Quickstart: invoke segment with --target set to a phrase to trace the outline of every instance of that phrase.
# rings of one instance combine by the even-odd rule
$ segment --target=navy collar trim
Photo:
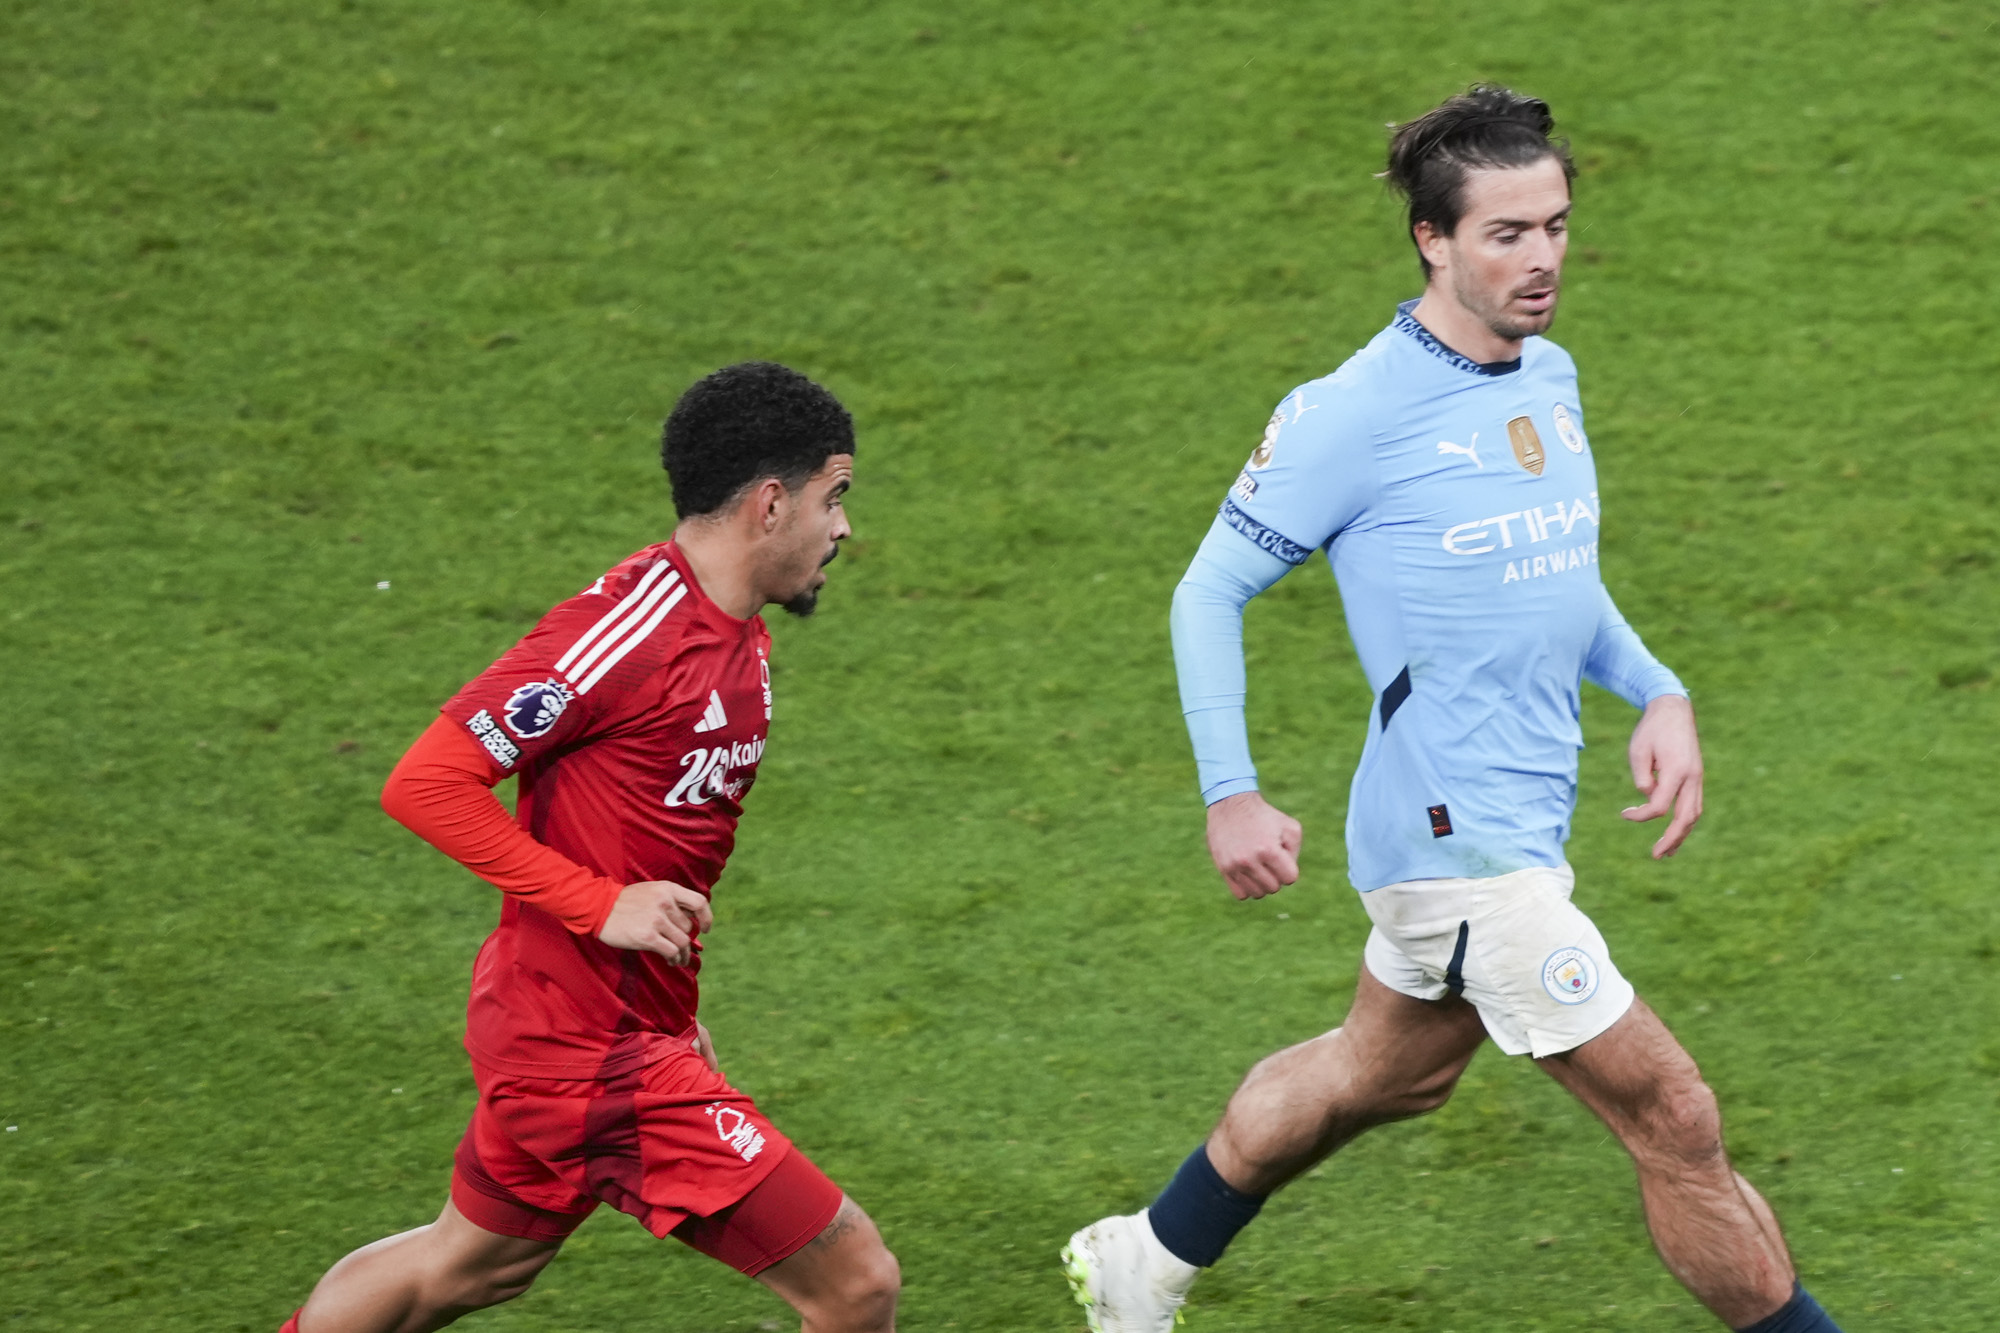
[[[1486,363],[1476,362],[1447,346],[1415,318],[1413,312],[1419,301],[1413,299],[1399,304],[1393,327],[1409,335],[1427,350],[1456,369],[1483,376],[1501,376],[1519,371],[1522,363],[1520,358]]]

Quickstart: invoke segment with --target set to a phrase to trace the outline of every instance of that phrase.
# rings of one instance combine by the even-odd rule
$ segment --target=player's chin
[[[783,611],[796,617],[803,618],[811,616],[817,608],[819,593],[825,582],[825,576],[816,574],[812,583],[806,588],[781,604]]]

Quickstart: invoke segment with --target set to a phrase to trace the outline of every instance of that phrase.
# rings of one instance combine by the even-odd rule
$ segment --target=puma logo
[[[1456,454],[1465,456],[1471,459],[1477,469],[1483,470],[1483,464],[1476,453],[1477,439],[1477,432],[1474,432],[1470,445],[1462,447],[1453,443],[1441,441],[1436,444],[1439,454]]]

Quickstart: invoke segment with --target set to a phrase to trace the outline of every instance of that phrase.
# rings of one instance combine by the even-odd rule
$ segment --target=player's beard
[[[816,609],[820,587],[810,587],[781,604],[781,608],[787,613],[800,618],[810,617]],[[836,544],[820,562],[816,569],[823,568],[837,557],[839,548]]]
[[[1552,323],[1560,297],[1560,273],[1536,273],[1528,280],[1498,295],[1474,289],[1463,278],[1463,268],[1454,275],[1454,294],[1460,303],[1481,320],[1496,337],[1510,342],[1545,333]],[[1519,292],[1543,289],[1550,290],[1553,298],[1547,310],[1538,315],[1519,317],[1508,314],[1507,306]]]

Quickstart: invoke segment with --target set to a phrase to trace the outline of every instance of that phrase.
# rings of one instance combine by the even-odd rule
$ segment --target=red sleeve
[[[381,804],[393,818],[491,884],[558,917],[573,933],[596,936],[624,885],[596,874],[536,840],[513,820],[490,788],[509,775],[477,740],[451,718],[440,716],[403,756],[385,784]]]

